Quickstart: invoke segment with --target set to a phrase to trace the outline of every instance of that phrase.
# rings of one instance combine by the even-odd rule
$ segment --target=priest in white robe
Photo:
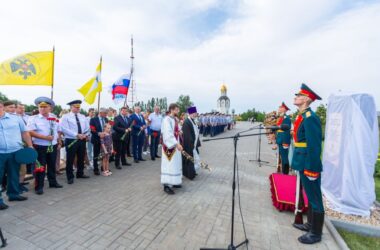
[[[183,150],[181,145],[179,141],[179,130],[178,123],[175,116],[179,114],[179,106],[176,104],[169,104],[169,113],[163,120],[161,129],[162,137],[162,147],[161,170],[161,182],[164,187],[164,191],[168,194],[175,194],[173,188],[181,188],[182,180],[182,156],[181,151]]]

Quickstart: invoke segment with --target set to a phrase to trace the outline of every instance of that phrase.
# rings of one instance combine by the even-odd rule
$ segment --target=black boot
[[[322,235],[322,231],[324,220],[324,213],[314,212],[313,211],[311,230],[307,233],[298,238],[299,241],[304,244],[313,244],[321,241]]]
[[[309,232],[311,228],[311,225],[313,216],[312,209],[311,207],[308,208],[307,217],[307,222],[303,224],[297,224],[293,223],[293,226],[298,229],[304,231]]]
[[[286,175],[290,174],[289,173],[289,164],[284,164],[283,168],[282,169],[282,173]]]

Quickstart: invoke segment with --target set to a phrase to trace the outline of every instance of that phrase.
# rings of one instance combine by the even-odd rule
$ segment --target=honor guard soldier
[[[84,115],[80,114],[80,108],[82,101],[78,100],[74,100],[66,105],[70,105],[71,112],[67,114],[63,115],[60,122],[61,130],[65,137],[65,144],[67,157],[66,166],[66,173],[68,184],[72,184],[74,182],[73,165],[75,157],[77,155],[77,169],[76,178],[89,178],[89,176],[85,175],[83,171],[84,169],[84,162],[86,147],[86,142],[89,132],[89,125]]]
[[[50,188],[62,188],[62,185],[59,184],[56,179],[57,144],[61,143],[58,135],[59,129],[58,119],[50,112],[54,107],[54,101],[47,97],[40,97],[34,100],[36,106],[38,107],[39,114],[33,116],[28,119],[27,128],[32,138],[33,145],[38,154],[38,163],[42,166],[47,168],[47,175]],[[35,193],[39,195],[43,194],[44,181],[45,171],[43,171],[42,176],[38,181],[36,177]]]
[[[288,157],[289,151],[289,147],[291,139],[290,132],[290,128],[289,130],[283,131],[285,130],[277,130],[276,140],[276,144],[278,145],[279,154],[281,158],[281,165],[282,173],[284,174],[288,174],[289,172],[289,161]],[[286,106],[284,102],[283,101],[281,106],[279,106],[278,113],[280,117],[279,118],[276,126],[280,126],[284,124],[289,126],[289,129],[291,126],[291,120],[289,116],[285,113],[290,109]]]
[[[302,185],[305,189],[311,211],[309,211],[308,222],[305,224],[294,224],[295,227],[299,229],[308,232],[297,239],[302,243],[307,244],[312,244],[321,241],[322,231],[324,220],[324,209],[322,201],[321,184],[321,179],[322,165],[321,160],[322,132],[321,123],[319,117],[313,112],[309,106],[314,100],[321,100],[321,98],[305,84],[301,84],[301,89],[294,99],[294,103],[298,108],[298,114],[294,124],[294,152],[292,160],[292,168],[299,171]]]

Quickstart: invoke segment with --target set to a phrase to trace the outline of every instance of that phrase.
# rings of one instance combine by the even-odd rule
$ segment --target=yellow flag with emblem
[[[11,59],[5,61],[0,64],[0,85],[38,85],[51,86],[53,85],[54,57],[54,51],[43,51],[41,52],[34,52],[20,55]]]
[[[97,67],[95,76],[85,83],[78,91],[84,96],[84,100],[90,105],[94,103],[96,96],[96,94],[102,91],[101,73],[102,61],[102,59]]]

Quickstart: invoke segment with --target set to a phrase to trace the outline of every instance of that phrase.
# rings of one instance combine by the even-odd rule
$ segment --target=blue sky
[[[357,93],[371,93],[377,101],[380,97],[378,65],[380,65],[380,34],[378,30],[380,23],[380,1],[326,0],[290,0],[286,1],[268,0],[233,1],[201,0],[178,1],[174,0],[124,1],[92,1],[88,0],[50,1],[46,0],[30,1],[6,1],[0,10],[0,23],[3,35],[0,41],[0,62],[25,52],[48,50],[56,46],[55,90],[57,103],[64,104],[73,99],[82,98],[76,90],[94,75],[99,56],[103,55],[103,83],[105,89],[123,74],[129,72],[130,35],[135,35],[135,77],[137,85],[136,92],[138,100],[146,100],[152,97],[168,97],[169,102],[177,99],[180,94],[189,95],[201,112],[215,109],[220,87],[225,81],[232,106],[238,113],[254,107],[259,110],[270,111],[276,108],[283,100],[292,107],[293,95],[303,81],[307,83],[324,98],[325,104],[329,95],[339,90]],[[26,87],[1,86],[0,91],[11,97],[31,104],[38,95],[49,95],[50,90],[44,87]],[[102,106],[114,106],[109,93],[105,90],[102,94]]]

